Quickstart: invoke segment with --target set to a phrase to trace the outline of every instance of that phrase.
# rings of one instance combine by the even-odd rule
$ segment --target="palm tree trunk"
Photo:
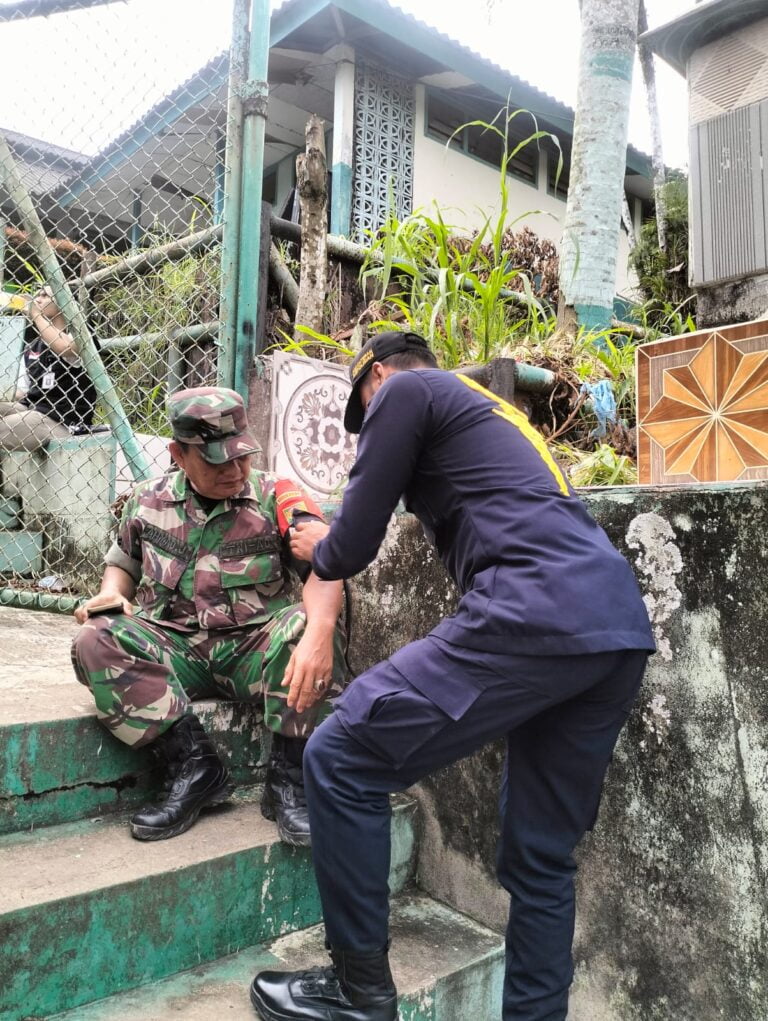
[[[654,195],[659,247],[662,252],[666,249],[666,211],[664,197],[665,171],[656,85],[655,68],[653,54],[645,44],[638,42],[638,54],[644,82],[651,129],[652,145],[652,162],[654,177]],[[647,15],[644,0],[639,2],[638,36],[648,29]]]
[[[559,325],[566,330],[580,324],[593,330],[611,326],[622,208],[631,85],[637,32],[639,0],[582,0],[582,31],[579,79],[569,190],[561,252]]]

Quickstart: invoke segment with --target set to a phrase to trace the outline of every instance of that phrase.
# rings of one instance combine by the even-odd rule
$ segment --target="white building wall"
[[[449,147],[426,135],[425,104],[425,88],[417,85],[414,146],[413,208],[429,212],[434,201],[438,204],[445,219],[461,233],[481,226],[486,215],[498,216],[500,205],[499,171],[481,161]],[[507,176],[509,212],[508,226],[518,229],[526,225],[538,235],[559,245],[566,206],[565,201],[547,192],[546,155],[542,152],[537,187],[511,175]],[[621,232],[617,264],[616,294],[630,296],[634,287],[627,266],[629,251],[626,234]]]

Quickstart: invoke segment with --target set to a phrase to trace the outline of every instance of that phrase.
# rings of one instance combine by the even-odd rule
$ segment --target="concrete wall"
[[[577,972],[569,1021],[764,1021],[768,1016],[768,907],[766,870],[768,859],[768,606],[768,485],[745,485],[603,490],[583,493],[591,510],[635,568],[652,612],[660,651],[651,661],[638,705],[624,733],[609,775],[598,824],[580,849],[575,954]],[[492,926],[503,927],[507,904],[495,881],[496,793],[504,749],[493,746],[427,779],[417,790],[426,814],[419,882],[429,892]],[[354,585],[352,662],[359,671],[427,630],[454,605],[455,593],[412,517],[400,516],[394,522],[378,560]]]
[[[482,226],[485,214],[498,216],[500,194],[499,170],[452,148],[426,135],[425,104],[425,88],[417,85],[415,94],[413,208],[431,212],[433,201],[439,205],[446,221],[461,230],[466,231]],[[546,158],[541,152],[537,187],[511,175],[506,178],[509,191],[509,223],[515,230],[527,225],[541,237],[560,243],[566,205],[565,200],[548,193]],[[637,284],[629,272],[627,263],[629,252],[626,232],[620,234],[616,281],[616,293],[630,296]],[[522,216],[519,223],[513,222]]]
[[[712,327],[718,327],[765,318],[768,314],[768,274],[762,274],[709,287],[700,287],[696,289],[697,297],[696,321],[700,329]]]

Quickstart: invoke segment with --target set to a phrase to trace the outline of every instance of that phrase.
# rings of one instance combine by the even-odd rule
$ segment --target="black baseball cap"
[[[405,352],[423,353],[427,355],[431,355],[428,343],[424,338],[414,333],[402,331],[387,331],[379,334],[368,340],[355,357],[350,366],[350,378],[352,385],[345,412],[344,423],[346,430],[351,433],[359,433],[362,426],[364,411],[360,396],[360,384],[370,369],[374,362],[381,361],[393,355]]]

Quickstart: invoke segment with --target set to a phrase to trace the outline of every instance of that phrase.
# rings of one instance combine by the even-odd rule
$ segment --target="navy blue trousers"
[[[502,1021],[565,1021],[573,969],[571,952],[574,924],[574,848],[596,818],[604,776],[616,742],[639,689],[648,653],[640,650],[557,657],[506,656],[462,649],[430,636],[359,676],[337,701],[336,711],[310,736],[304,760],[314,863],[329,944],[337,948],[362,951],[381,949],[388,941],[390,838],[390,793],[406,789],[428,773],[468,755],[495,738],[506,737],[508,755],[501,795],[501,834],[497,865],[498,878],[510,895]]]

